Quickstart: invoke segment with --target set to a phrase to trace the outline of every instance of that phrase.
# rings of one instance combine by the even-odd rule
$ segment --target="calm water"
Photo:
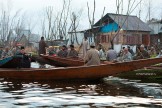
[[[156,83],[145,83],[138,80],[132,80],[122,79],[114,77],[108,77],[110,78],[105,78],[101,81],[88,82],[84,81],[34,81],[6,80],[2,78],[0,80],[0,108],[6,108],[15,107],[13,108],[21,107],[25,108],[34,107],[57,107],[76,108],[80,107],[87,108],[91,107],[95,108],[96,106],[97,108],[114,107],[122,108],[129,107],[134,108],[138,107],[142,108],[149,107],[155,108],[153,107],[161,108],[162,106],[162,84]]]

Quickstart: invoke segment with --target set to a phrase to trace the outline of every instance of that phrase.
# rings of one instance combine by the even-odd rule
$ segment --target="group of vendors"
[[[91,43],[90,46],[87,38],[86,35],[83,39],[81,44],[77,52],[75,49],[73,44],[69,45],[69,49],[66,45],[61,45],[63,46],[59,47],[59,50],[55,50],[51,45],[48,49],[48,54],[51,55],[62,57],[69,57],[73,58],[80,57],[84,60],[85,64],[85,65],[89,66],[90,65],[100,65],[101,58],[105,58],[106,62],[104,63],[108,63],[121,62],[130,61],[136,59],[143,59],[150,58],[150,57],[154,50],[147,51],[144,45],[142,45],[138,48],[137,49],[136,53],[134,53],[130,46],[126,47],[123,47],[121,51],[118,54],[114,49],[110,48],[109,47],[107,53],[101,43],[98,45],[98,49],[95,44],[96,43]],[[41,41],[39,43],[39,54],[46,54],[46,50],[45,47],[47,47],[47,46],[44,40],[44,37],[41,37]],[[80,48],[82,51],[82,55],[79,55]]]

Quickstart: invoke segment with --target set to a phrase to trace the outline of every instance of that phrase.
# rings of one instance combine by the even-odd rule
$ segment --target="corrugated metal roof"
[[[145,23],[136,16],[125,15],[117,14],[111,14],[110,13],[106,14],[103,18],[103,19],[101,19],[94,25],[98,25],[99,24],[101,20],[104,22],[106,19],[110,19],[117,23],[123,30],[139,31],[149,31],[150,33],[151,29],[146,23]]]

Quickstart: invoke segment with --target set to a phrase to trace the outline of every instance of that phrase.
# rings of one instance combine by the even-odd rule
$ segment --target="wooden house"
[[[153,19],[149,21],[148,20],[148,24],[151,29],[152,29],[150,37],[150,45],[152,46],[157,45],[161,47],[162,49],[162,20],[159,20]]]
[[[136,16],[125,15],[117,14],[107,13],[106,15],[94,24],[94,30],[86,30],[85,34],[90,34],[91,31],[95,31],[93,33],[95,34],[97,43],[101,43],[107,47],[105,48],[111,47],[111,41],[112,41],[114,45],[119,45],[117,44],[124,45],[139,45],[144,44],[145,46],[149,46],[150,44],[150,35],[151,29],[147,24],[142,21]]]

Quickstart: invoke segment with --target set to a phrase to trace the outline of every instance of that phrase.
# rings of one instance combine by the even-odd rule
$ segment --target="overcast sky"
[[[62,0],[0,0],[1,5],[0,8],[9,6],[10,7],[12,12],[14,13],[16,11],[21,9],[22,10],[27,13],[31,17],[30,20],[35,20],[36,25],[37,24],[39,20],[38,20],[41,15],[39,12],[43,10],[43,8],[47,7],[48,6],[53,6],[55,11],[61,10],[62,4]],[[79,10],[83,9],[81,21],[81,28],[79,29],[84,29],[88,28],[87,22],[88,24],[87,11],[87,1],[88,1],[91,10],[93,10],[93,2],[94,0],[72,0],[71,4],[72,10],[77,12]],[[96,9],[95,18],[95,22],[99,20],[101,17],[103,10],[104,7],[106,7],[105,14],[108,13],[116,13],[116,0],[96,0]],[[162,0],[151,0],[151,8],[152,6],[151,13],[151,17],[154,17],[159,19],[162,18]],[[150,0],[143,0],[141,4],[141,18],[144,22],[148,17],[147,16],[147,11],[148,3],[146,3]],[[127,10],[127,4],[128,0],[123,0],[124,2],[123,6],[124,6],[123,14],[125,14]],[[132,15],[137,15],[138,17],[140,7],[136,8],[132,13]],[[141,0],[136,0],[136,5],[139,1]],[[8,6],[7,4],[8,1]],[[135,0],[131,0],[133,1]]]

